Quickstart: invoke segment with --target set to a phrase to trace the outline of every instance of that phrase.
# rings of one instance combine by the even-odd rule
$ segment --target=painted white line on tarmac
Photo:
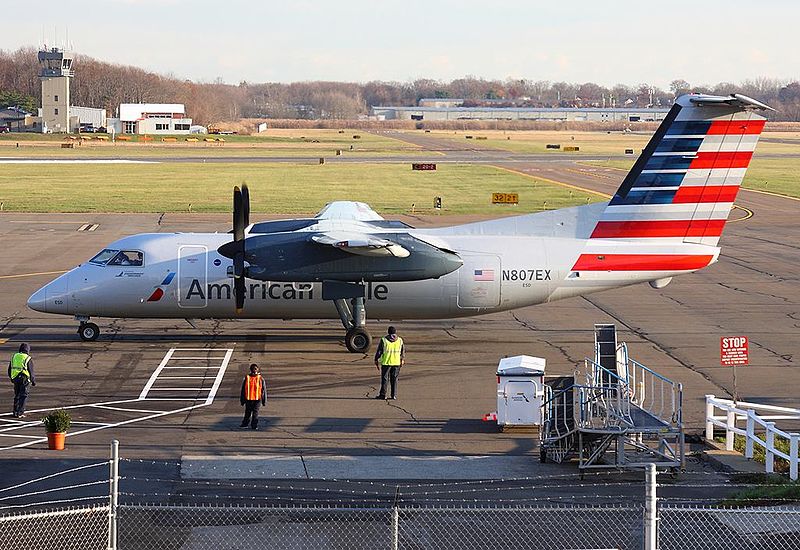
[[[132,160],[124,159],[21,159],[10,157],[0,157],[0,164],[143,164],[158,163],[158,161]]]
[[[139,396],[139,399],[143,399],[146,398],[149,391],[155,382],[158,376],[167,364],[174,353],[176,351],[175,348],[171,348],[165,355],[160,363],[146,384]]]
[[[215,396],[219,388],[233,353],[233,349],[228,349],[226,353],[222,363],[217,374],[217,376],[206,400],[206,405],[210,405],[212,403]]]
[[[167,364],[178,349],[172,348],[165,355],[146,384],[138,398],[74,405],[32,410],[28,413],[45,413],[57,409],[89,409],[96,408],[144,414],[145,415],[113,423],[105,423],[82,421],[74,422],[72,424],[90,426],[86,428],[66,433],[67,438],[106,429],[115,428],[193,410],[211,405],[219,388],[234,350],[227,347],[219,367],[168,367]],[[148,397],[149,392],[155,390],[169,391],[169,388],[152,388],[160,373],[166,368],[200,368],[217,371],[212,388],[208,390],[201,388],[171,388],[180,391],[210,392],[207,397],[183,398],[156,398]],[[26,447],[47,441],[47,437],[7,433],[36,425],[40,422],[27,422],[8,418],[4,418],[5,414],[0,416],[0,420],[13,424],[0,431],[0,441],[4,437],[10,437],[30,440],[7,446],[0,446],[0,451]],[[115,406],[138,403],[153,403],[155,402],[174,402],[180,408],[161,411],[137,409]],[[189,406],[180,406],[176,402],[190,402]],[[211,350],[202,348],[206,351],[223,351],[219,349]]]

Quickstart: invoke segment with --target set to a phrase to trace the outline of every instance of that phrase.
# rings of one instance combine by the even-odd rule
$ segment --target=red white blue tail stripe
[[[704,267],[716,259],[719,251],[716,247],[765,123],[765,119],[752,110],[769,108],[752,99],[737,95],[728,97],[691,94],[679,98],[606,208],[590,236],[589,243],[573,267],[573,271],[691,271]]]

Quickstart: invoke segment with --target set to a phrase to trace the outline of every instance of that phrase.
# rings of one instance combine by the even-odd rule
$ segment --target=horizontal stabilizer
[[[740,94],[732,94],[729,96],[718,96],[700,94],[689,97],[689,101],[698,106],[727,105],[743,109],[754,109],[776,111],[772,107],[747,96]]]

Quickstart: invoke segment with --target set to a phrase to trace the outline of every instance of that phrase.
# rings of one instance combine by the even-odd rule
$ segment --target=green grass
[[[800,158],[790,157],[783,157],[759,158],[757,152],[755,157],[751,162],[746,174],[743,184],[743,188],[771,192],[800,198]],[[629,170],[633,165],[634,160],[622,159],[610,159],[605,161],[586,161],[586,164]]]
[[[747,506],[778,506],[800,502],[800,483],[790,481],[783,476],[772,474],[735,474],[731,481],[738,484],[748,484],[752,486],[739,491],[722,501],[719,505],[736,507]]]
[[[758,444],[754,444],[753,455],[753,460],[760,463],[765,464],[766,460],[766,449]],[[774,470],[778,473],[787,473],[789,470],[789,464],[787,460],[776,456],[774,459]],[[789,455],[789,441],[783,438],[776,436],[774,440],[774,445],[777,450]],[[744,454],[746,447],[746,439],[743,435],[734,434],[734,450]],[[765,441],[763,434],[755,434],[761,441]],[[725,441],[723,437],[718,437],[714,440],[723,443]]]
[[[477,165],[440,165],[438,170],[429,172],[412,171],[410,164],[346,164],[300,165],[251,163],[154,163],[150,164],[6,164],[0,170],[0,198],[6,211],[55,212],[172,212],[187,211],[191,202],[193,212],[229,212],[231,207],[231,188],[246,182],[250,186],[253,212],[290,214],[313,213],[332,200],[356,200],[366,202],[379,212],[390,213],[410,212],[413,202],[417,212],[431,212],[434,196],[442,196],[445,214],[477,213],[502,215],[558,208],[600,200],[598,196],[579,192],[489,166]],[[491,192],[519,193],[520,203],[517,207],[491,205]]]

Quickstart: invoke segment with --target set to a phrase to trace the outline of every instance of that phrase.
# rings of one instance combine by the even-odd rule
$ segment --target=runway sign
[[[492,204],[519,204],[519,198],[517,193],[492,193]]]

